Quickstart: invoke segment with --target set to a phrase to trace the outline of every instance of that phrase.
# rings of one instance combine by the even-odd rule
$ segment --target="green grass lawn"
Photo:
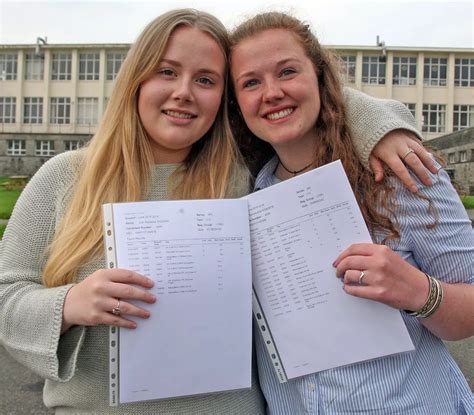
[[[466,209],[474,209],[474,196],[461,196],[461,199]]]
[[[11,215],[14,206],[22,190],[20,189],[7,190],[3,188],[0,188],[0,219],[9,219]],[[8,177],[0,177],[0,184],[8,181]]]
[[[0,241],[3,237],[3,236],[6,226],[5,224],[0,224]]]

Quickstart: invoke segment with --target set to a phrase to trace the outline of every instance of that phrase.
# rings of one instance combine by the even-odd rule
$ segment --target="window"
[[[0,97],[0,123],[11,124],[16,122],[16,97]]]
[[[28,124],[42,124],[43,104],[43,97],[25,97],[24,100],[23,123]]]
[[[406,103],[404,104],[410,111],[412,115],[414,119],[415,117],[416,119],[416,104],[414,103]]]
[[[75,150],[81,147],[82,147],[81,142],[78,140],[68,140],[66,141],[65,142],[65,151],[70,151]]]
[[[17,80],[17,55],[12,53],[13,54],[7,53],[2,53],[0,56],[0,80]]]
[[[79,80],[99,80],[100,57],[99,53],[81,53],[79,56]]]
[[[423,104],[423,131],[428,132],[445,132],[446,116],[446,106],[439,104]]]
[[[341,56],[340,58],[342,65],[341,64],[342,70],[342,72],[345,82],[350,83],[355,83],[356,60],[356,56]]]
[[[109,80],[113,80],[115,79],[124,60],[126,55],[125,53],[111,53],[107,54],[107,75],[106,79]]]
[[[32,53],[30,54],[26,54],[26,61],[25,80],[43,80],[44,70],[44,54],[38,54]]]
[[[54,147],[54,141],[50,140],[37,140],[36,143],[36,148],[35,155],[40,156],[52,156],[55,154]]]
[[[19,156],[27,154],[26,153],[26,144],[25,140],[8,140],[7,143],[7,155]]]
[[[367,57],[363,57],[363,65],[362,82],[366,84],[385,84],[385,79],[386,67],[385,58],[377,56],[371,56]]]
[[[77,124],[90,125],[97,125],[98,121],[98,98],[78,98],[78,105]]]
[[[467,151],[460,151],[459,154],[459,158],[460,162],[467,162]]]
[[[474,126],[474,105],[454,105],[454,112],[453,127],[454,131],[457,131]]]
[[[455,86],[470,87],[474,87],[474,59],[455,59],[455,77],[454,84]]]
[[[72,54],[70,53],[52,53],[52,67],[51,80],[71,80],[71,76]]]
[[[70,109],[71,105],[69,97],[58,97],[50,99],[50,124],[70,124]]]
[[[455,163],[455,153],[449,153],[448,156],[448,163],[452,164]]]
[[[447,86],[447,58],[424,58],[424,86]]]
[[[416,64],[417,60],[416,57],[394,57],[393,64],[393,85],[416,85]]]

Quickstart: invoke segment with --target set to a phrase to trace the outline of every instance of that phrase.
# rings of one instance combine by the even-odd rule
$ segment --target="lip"
[[[287,120],[293,115],[297,108],[297,106],[291,105],[280,105],[267,110],[262,114],[262,118],[268,122],[273,123],[277,123],[284,122]],[[293,110],[291,113],[281,118],[273,120],[268,118],[267,118],[269,114],[273,114],[282,111],[287,110],[289,109]]]
[[[197,118],[197,115],[189,111],[182,110],[180,109],[170,108],[166,108],[161,111],[161,112],[168,120],[176,124],[185,125],[190,123],[195,119]],[[181,115],[189,116],[185,118],[181,118],[169,113],[183,114]]]

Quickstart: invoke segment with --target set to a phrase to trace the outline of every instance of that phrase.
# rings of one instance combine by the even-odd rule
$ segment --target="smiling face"
[[[197,28],[184,26],[176,29],[171,36],[154,74],[141,84],[138,101],[138,112],[142,123],[149,136],[155,163],[174,163],[184,161],[190,151],[193,144],[203,137],[213,124],[218,113],[224,88],[225,74],[225,57],[217,42],[208,34]]]
[[[271,144],[279,154],[291,147],[293,152],[298,149],[302,152],[311,152],[316,144],[315,124],[320,110],[320,101],[318,83],[315,69],[300,43],[292,32],[285,29],[270,29],[244,39],[233,48],[231,62],[231,71],[237,100],[246,124],[255,135]]]

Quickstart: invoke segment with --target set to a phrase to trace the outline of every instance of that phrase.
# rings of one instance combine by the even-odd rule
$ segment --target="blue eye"
[[[243,83],[243,88],[249,88],[257,85],[258,83],[259,82],[255,79],[251,79],[246,81]]]
[[[282,76],[286,76],[291,75],[296,73],[296,71],[294,69],[290,68],[286,68],[282,70],[280,74]]]
[[[207,77],[201,77],[197,79],[197,82],[202,84],[205,85],[213,85],[216,83],[213,80]]]
[[[171,69],[167,68],[163,68],[158,71],[158,73],[163,75],[166,76],[175,76],[175,72]]]

